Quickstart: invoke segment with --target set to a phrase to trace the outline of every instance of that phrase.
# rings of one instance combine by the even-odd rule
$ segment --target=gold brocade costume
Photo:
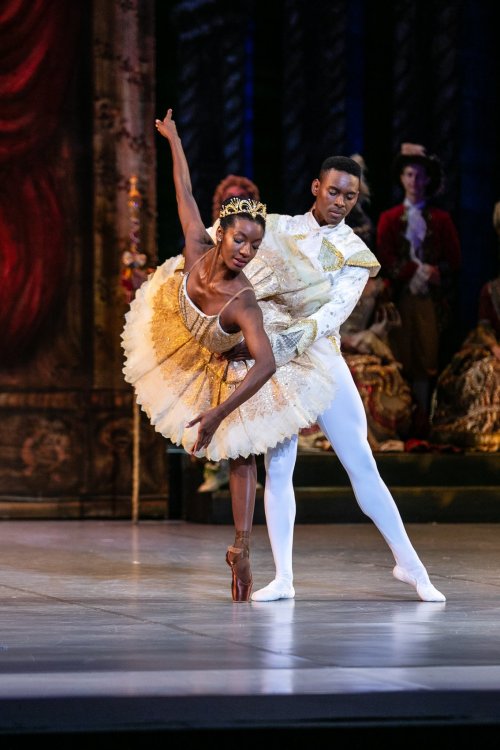
[[[402,440],[406,439],[411,428],[412,400],[410,388],[402,376],[400,364],[395,361],[385,360],[376,354],[354,354],[344,353],[344,358],[347,363],[364,405],[368,424],[368,437],[372,450],[378,450],[386,441]]]
[[[127,314],[122,339],[125,356],[124,379],[134,386],[137,400],[158,432],[190,453],[195,441],[199,425],[187,429],[185,424],[201,413],[224,401],[243,379],[254,361],[228,362],[215,356],[231,348],[241,340],[241,333],[226,334],[219,325],[219,315],[206,316],[192,303],[186,292],[183,255],[165,260],[139,289]],[[324,347],[313,345],[281,366],[277,355],[277,370],[259,391],[229,414],[221,423],[207,449],[196,454],[212,461],[262,453],[314,422],[318,415],[329,406],[334,396],[334,380],[327,366]],[[279,347],[279,332],[293,328],[285,339],[294,340],[293,323],[312,313],[328,299],[329,285],[304,258],[282,260],[276,253],[262,249],[245,269],[245,275],[253,286],[263,314],[266,332]]]
[[[434,398],[434,408],[432,418],[432,439],[437,442],[446,443],[485,452],[496,452],[500,450],[500,360],[493,354],[493,347],[498,345],[498,340],[492,327],[484,322],[471,331],[448,365],[439,376]]]

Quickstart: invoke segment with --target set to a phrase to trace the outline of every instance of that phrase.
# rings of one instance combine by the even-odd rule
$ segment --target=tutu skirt
[[[156,430],[175,444],[191,452],[198,433],[198,424],[188,429],[186,424],[201,413],[223,402],[243,380],[253,361],[227,362],[201,344],[185,326],[179,307],[179,293],[183,278],[184,256],[176,256],[167,260],[153,272],[138,290],[125,317],[122,342],[125,358],[124,377],[134,388],[137,401]],[[207,448],[195,454],[213,461],[262,453],[315,422],[317,416],[329,406],[334,396],[334,380],[326,365],[332,352],[328,341],[324,340],[313,344],[302,354],[281,366],[259,391],[229,414],[221,423]],[[290,326],[295,319],[315,309],[325,298],[326,289],[323,280],[312,274],[307,264],[295,263],[292,273],[289,264],[259,253],[245,269],[245,274],[253,285],[263,313],[266,332],[275,332]]]

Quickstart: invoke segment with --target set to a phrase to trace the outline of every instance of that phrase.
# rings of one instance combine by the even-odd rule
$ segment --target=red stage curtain
[[[0,363],[7,364],[26,354],[54,308],[61,291],[68,266],[68,251],[64,213],[61,207],[64,188],[60,183],[58,164],[64,129],[64,107],[69,85],[73,77],[80,18],[79,4],[69,0],[8,0],[0,8]]]

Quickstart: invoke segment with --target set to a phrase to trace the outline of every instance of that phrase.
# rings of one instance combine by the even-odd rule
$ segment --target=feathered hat
[[[444,176],[443,169],[440,161],[436,155],[428,155],[426,149],[423,145],[410,143],[402,143],[400,152],[394,160],[393,169],[394,178],[398,185],[400,185],[400,176],[406,166],[413,164],[419,164],[423,165],[430,180],[426,189],[426,193],[428,197],[436,195],[443,190]]]

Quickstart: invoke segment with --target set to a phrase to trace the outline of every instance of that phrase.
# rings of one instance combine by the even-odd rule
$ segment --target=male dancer
[[[266,233],[263,243],[272,243],[279,234],[281,247],[285,236],[291,252],[302,252],[331,279],[331,300],[316,313],[272,342],[277,363],[282,363],[310,345],[331,347],[331,364],[338,390],[332,405],[318,419],[319,425],[348,474],[358,503],[364,513],[373,521],[391,549],[396,563],[392,574],[399,580],[414,586],[420,599],[424,601],[444,602],[446,597],[434,587],[406,532],[396,505],[387,487],[381,478],[368,441],[366,413],[359,393],[345,361],[341,355],[339,328],[353,310],[369,277],[377,274],[381,267],[372,252],[345,222],[346,217],[355,205],[359,195],[361,171],[359,164],[347,157],[335,156],[326,159],[311,186],[315,204],[309,212],[294,216],[268,214]],[[253,593],[252,599],[256,601],[272,601],[294,597],[292,558],[293,534],[296,509],[292,478],[297,454],[297,435],[268,452],[265,457],[266,477],[264,496],[266,520],[276,571],[275,578],[265,587]]]

